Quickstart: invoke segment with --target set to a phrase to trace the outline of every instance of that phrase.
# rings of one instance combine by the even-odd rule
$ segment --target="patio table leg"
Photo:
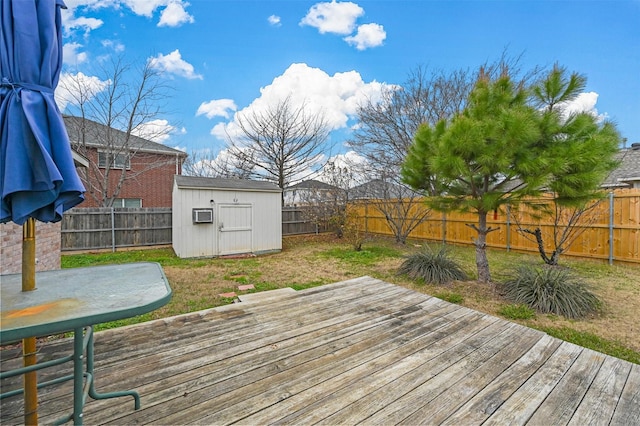
[[[73,371],[74,378],[73,381],[74,394],[73,411],[73,419],[74,425],[83,425],[83,413],[82,413],[85,400],[83,397],[84,379],[83,369],[84,347],[84,337],[83,328],[76,328],[74,331],[74,338]]]
[[[141,404],[139,394],[135,391],[131,390],[127,391],[121,391],[105,393],[97,393],[94,386],[94,381],[90,379],[89,386],[89,396],[94,399],[103,399],[127,396],[132,396],[134,399],[134,409],[136,410],[140,409]],[[93,327],[88,327],[87,333],[89,334],[89,338],[87,348],[87,372],[93,379],[94,371],[94,350]]]
[[[83,425],[83,406],[85,401],[83,389],[84,385],[83,362],[84,356],[84,327],[74,329],[73,353],[72,357],[73,365],[73,375],[70,377],[73,381],[73,409],[72,414],[58,419],[53,422],[54,425],[60,425],[72,420],[73,420],[74,425]]]

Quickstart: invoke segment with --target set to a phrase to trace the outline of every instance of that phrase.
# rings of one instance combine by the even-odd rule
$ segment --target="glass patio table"
[[[73,413],[54,422],[59,425],[73,419],[74,424],[82,424],[82,412],[87,395],[94,399],[100,399],[127,396],[133,396],[135,409],[140,409],[140,399],[138,393],[132,390],[120,392],[96,393],[94,385],[93,325],[131,317],[152,311],[168,303],[172,292],[161,266],[156,263],[141,262],[136,263],[78,268],[50,271],[36,273],[36,289],[28,292],[22,292],[21,274],[6,275],[0,276],[0,346],[30,337],[51,335],[69,331],[74,331],[73,353],[68,356],[5,372],[0,373],[0,380],[67,362],[73,362],[73,374],[38,384],[38,388],[66,381],[73,380]],[[22,388],[0,394],[0,399],[24,393]]]

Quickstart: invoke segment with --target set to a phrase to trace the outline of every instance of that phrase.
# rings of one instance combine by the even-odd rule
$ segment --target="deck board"
[[[240,303],[127,327],[96,333],[96,387],[99,392],[136,389],[142,397],[142,409],[134,411],[131,397],[88,402],[84,417],[87,424],[348,424],[588,424],[640,424],[640,366],[564,342],[538,331],[369,277],[359,278],[296,292],[286,291],[244,298]],[[71,408],[69,383],[40,390],[40,421],[45,425]],[[22,424],[22,399],[18,397],[3,400],[0,421],[3,425]],[[39,360],[45,360],[70,351],[70,339],[49,343],[40,349]],[[21,361],[5,350],[2,354],[2,370],[14,367]],[[39,374],[40,379],[61,374],[61,367]],[[11,379],[2,382],[3,390],[19,385]]]

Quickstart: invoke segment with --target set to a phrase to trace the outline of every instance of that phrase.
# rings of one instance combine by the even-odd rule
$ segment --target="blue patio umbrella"
[[[84,188],[75,170],[69,140],[62,117],[54,98],[54,90],[57,85],[62,64],[61,20],[60,9],[65,6],[62,0],[0,0],[0,223],[12,222],[24,226],[23,242],[22,286],[24,291],[35,290],[35,220],[54,222],[61,220],[63,212],[83,201]],[[25,373],[25,424],[37,424],[37,380],[35,372]],[[36,363],[36,338],[24,339],[23,346],[25,367]]]
[[[3,0],[0,4],[0,76],[1,80],[0,97],[0,178],[1,202],[0,223],[12,221],[22,226],[29,217],[45,222],[55,222],[61,220],[63,212],[83,201],[84,188],[75,169],[71,153],[69,140],[61,114],[54,100],[54,90],[58,82],[62,60],[61,20],[60,8],[65,6],[61,0]]]

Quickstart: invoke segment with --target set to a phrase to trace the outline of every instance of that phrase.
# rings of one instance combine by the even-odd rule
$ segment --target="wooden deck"
[[[142,397],[142,409],[134,411],[131,397],[89,402],[85,410],[85,424],[248,424],[413,424],[522,424],[629,425],[640,424],[640,366],[550,337],[544,333],[369,277],[365,277],[296,292],[286,290],[243,296],[241,303],[96,334],[96,384],[99,392],[136,388]],[[66,412],[71,405],[69,384],[40,390],[40,420],[43,425]],[[1,425],[22,423],[22,401],[20,397],[2,401]],[[45,344],[40,353],[43,360],[70,348],[69,340]],[[21,361],[5,350],[2,370]],[[4,390],[12,383],[3,383]]]

